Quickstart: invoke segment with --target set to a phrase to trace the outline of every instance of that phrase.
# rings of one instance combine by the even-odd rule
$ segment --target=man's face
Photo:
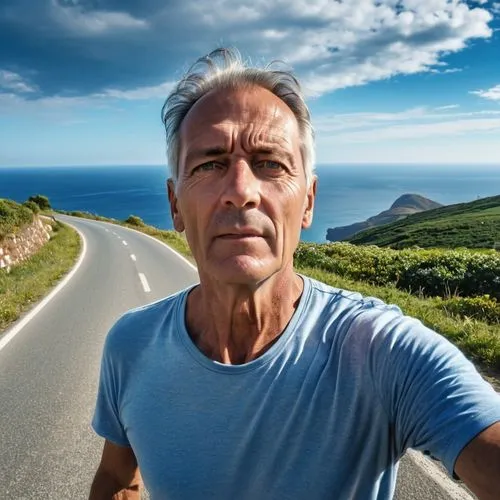
[[[198,101],[191,109],[182,123],[180,131],[179,174],[176,188],[169,182],[169,195],[174,226],[177,231],[184,231],[198,266],[200,274],[225,283],[256,285],[292,262],[293,253],[298,243],[301,229],[311,226],[316,181],[307,189],[305,175],[301,157],[298,125],[294,115],[287,105],[269,91],[259,87],[247,89],[211,92]]]

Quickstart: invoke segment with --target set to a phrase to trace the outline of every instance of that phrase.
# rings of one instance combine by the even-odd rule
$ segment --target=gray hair
[[[300,149],[307,183],[309,187],[313,179],[315,162],[314,139],[314,133],[308,108],[304,100],[299,82],[293,74],[289,71],[271,69],[271,64],[262,69],[248,66],[243,60],[239,52],[235,49],[219,48],[207,55],[198,59],[171,92],[166,100],[161,113],[166,133],[167,156],[173,181],[177,182],[179,166],[179,132],[182,122],[192,107],[198,100],[211,91],[218,89],[235,89],[254,85],[267,89],[283,101],[293,113],[298,123],[301,142]]]

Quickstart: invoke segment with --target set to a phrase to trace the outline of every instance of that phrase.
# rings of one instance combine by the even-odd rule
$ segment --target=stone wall
[[[39,216],[35,215],[33,222],[18,233],[5,236],[0,242],[0,270],[5,270],[10,273],[11,267],[25,260],[35,253],[50,239],[52,228],[49,224],[45,224]]]

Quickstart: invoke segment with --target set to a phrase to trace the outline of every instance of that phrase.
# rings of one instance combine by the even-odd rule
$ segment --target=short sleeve
[[[120,375],[118,369],[116,356],[117,354],[113,349],[113,345],[110,332],[107,337],[104,347],[101,363],[100,374],[95,412],[92,421],[92,427],[97,434],[106,439],[116,444],[123,446],[130,446],[128,439],[121,421],[119,409],[120,383]]]
[[[423,325],[416,319],[404,316],[394,309],[375,308],[370,312],[360,315],[357,320],[362,328],[371,328],[373,332],[369,356],[369,362],[372,379],[393,426],[397,449],[402,455],[407,448],[428,451],[442,461],[449,473],[453,475],[456,460],[464,447],[477,435],[500,419],[500,397],[488,383],[484,381],[475,368],[456,347],[443,337]]]

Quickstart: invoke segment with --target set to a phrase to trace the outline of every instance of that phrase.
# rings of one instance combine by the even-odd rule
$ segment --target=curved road
[[[117,318],[128,309],[159,299],[197,281],[198,277],[192,266],[162,244],[137,232],[110,224],[63,216],[61,220],[71,222],[86,238],[87,252],[81,266],[65,287],[0,351],[0,498],[4,500],[49,499],[53,500],[86,499],[100,456],[103,440],[94,434],[89,425],[94,406],[102,346],[106,333]],[[435,466],[426,459],[418,459],[430,467],[430,473],[416,466],[413,458],[405,457],[402,462],[396,498],[400,500],[427,499],[437,500],[470,498],[460,488],[451,492],[452,483],[443,483],[435,472]]]

